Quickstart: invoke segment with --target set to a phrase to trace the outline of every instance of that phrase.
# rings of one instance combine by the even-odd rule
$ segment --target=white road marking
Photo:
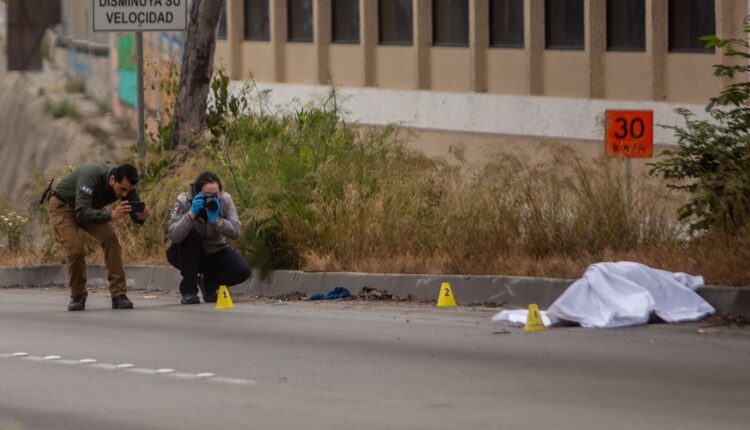
[[[257,381],[235,378],[219,377],[215,377],[208,380],[224,383],[236,385],[246,385],[255,384],[256,382]]]
[[[25,360],[32,361],[44,361],[44,359],[43,357],[33,356],[29,356],[31,355],[27,356],[19,357]]]
[[[76,365],[80,363],[76,360],[66,359],[61,359],[59,360],[55,360],[51,361],[51,363],[65,365]]]
[[[157,369],[141,368],[136,368],[134,364],[126,363],[117,364],[99,363],[96,359],[88,358],[78,360],[64,359],[58,355],[36,356],[32,356],[24,352],[17,352],[12,354],[0,353],[0,358],[18,358],[29,361],[42,362],[65,365],[72,365],[85,364],[87,368],[92,368],[108,370],[123,370],[146,375],[162,375],[184,380],[202,380],[234,385],[255,385],[257,381],[245,379],[224,377],[218,377],[213,373],[205,372],[194,374],[190,373],[178,372],[171,368],[161,368]]]
[[[178,373],[173,373],[169,376],[172,376],[181,379],[197,379],[197,375],[188,373],[184,373],[176,372]]]
[[[131,372],[143,374],[154,375],[157,373],[156,370],[152,369],[142,368],[128,368],[130,369],[126,369],[126,370]]]
[[[90,365],[92,366],[90,367],[107,370],[116,370],[117,366],[113,364],[101,363],[95,363]]]

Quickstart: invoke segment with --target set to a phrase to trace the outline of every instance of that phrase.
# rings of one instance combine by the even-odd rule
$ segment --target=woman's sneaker
[[[194,294],[186,294],[188,295],[183,295],[181,300],[181,304],[186,305],[195,304],[199,304],[200,300],[198,296]]]
[[[217,295],[216,291],[212,292],[208,292],[205,287],[204,277],[203,275],[199,275],[197,283],[202,296],[205,303],[213,303],[217,302]]]

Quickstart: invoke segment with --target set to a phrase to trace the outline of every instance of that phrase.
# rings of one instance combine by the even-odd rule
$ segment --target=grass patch
[[[86,88],[84,80],[78,80],[70,79],[65,82],[64,89],[67,93],[75,94],[84,93]]]
[[[70,118],[76,121],[81,121],[82,116],[73,103],[68,98],[64,98],[58,101],[47,100],[45,103],[45,111],[55,119],[66,118]]]
[[[108,101],[103,99],[97,99],[95,100],[98,111],[102,114],[104,114],[110,111],[110,107]]]

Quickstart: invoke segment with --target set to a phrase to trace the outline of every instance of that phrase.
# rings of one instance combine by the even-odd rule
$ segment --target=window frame
[[[525,15],[524,0],[504,0],[507,1],[517,1],[521,3],[521,40],[520,44],[508,43],[493,43],[494,29],[493,21],[494,15],[494,5],[497,0],[489,0],[489,17],[488,21],[489,29],[489,39],[488,48],[515,49],[525,49]]]
[[[550,17],[549,11],[550,9],[548,6],[550,1],[561,1],[559,0],[545,0],[544,9],[544,20],[545,30],[544,34],[545,42],[545,50],[576,51],[586,51],[586,32],[585,25],[586,13],[584,0],[565,0],[566,2],[575,1],[580,4],[581,14],[581,45],[552,45],[550,42],[551,32],[550,30],[552,21],[547,17]],[[562,21],[566,22],[567,20]]]
[[[673,0],[669,0],[667,5],[668,11],[667,35],[668,39],[668,53],[675,53],[704,54],[712,55],[716,53],[714,47],[707,49],[705,47],[701,48],[693,47],[681,47],[675,48],[674,45],[673,23],[674,17],[673,12]],[[706,34],[698,36],[699,37],[707,35],[715,35],[717,26],[716,4],[716,0],[704,0],[712,2],[713,7],[711,8],[713,15],[712,25],[713,29],[712,31]],[[687,0],[681,0],[684,2]]]
[[[299,37],[293,38],[292,33],[292,25],[293,27],[292,19],[293,13],[292,9],[292,4],[295,0],[287,0],[287,42],[294,43],[314,43],[315,31],[315,19],[313,0],[298,0],[301,1],[309,2],[310,6],[310,31],[309,40],[306,36],[301,38]]]
[[[266,42],[270,41],[270,0],[243,0],[243,41],[260,42]],[[263,6],[265,7],[265,34],[262,36],[250,36],[249,31],[250,25],[248,17],[248,4],[253,1],[258,2],[263,2]]]
[[[359,4],[359,0],[330,0],[331,8],[331,43],[336,44],[358,45],[361,41],[361,13]],[[337,38],[336,29],[337,25],[336,14],[336,6],[338,1],[346,1],[353,2],[356,6],[357,22],[356,27],[357,31],[356,40]]]
[[[643,43],[642,47],[632,47],[622,46],[612,47],[612,38],[613,32],[612,25],[614,22],[611,14],[614,8],[610,8],[610,3],[619,0],[607,0],[606,7],[606,51],[611,52],[646,52],[646,0],[626,0],[629,1],[640,1],[643,5],[643,10],[642,39]]]
[[[432,0],[432,47],[465,48],[470,46],[470,35],[471,33],[469,13],[469,0]],[[437,14],[439,8],[435,6],[438,1],[458,1],[465,2],[466,6],[466,42],[437,42],[438,28],[437,21],[438,23]],[[451,13],[451,17],[455,14]]]
[[[228,24],[226,10],[227,9],[226,0],[224,0],[220,15],[219,21],[217,25],[216,34],[217,41],[228,41]]]
[[[414,5],[413,0],[407,0],[410,6],[408,15],[410,19],[409,24],[410,30],[409,34],[410,36],[408,41],[384,41],[383,34],[383,11],[382,6],[385,1],[390,1],[397,2],[400,0],[378,0],[378,46],[414,46]]]

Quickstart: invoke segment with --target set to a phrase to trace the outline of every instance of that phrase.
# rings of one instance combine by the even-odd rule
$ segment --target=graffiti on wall
[[[137,72],[135,38],[134,33],[122,33],[117,36],[117,91],[120,101],[124,106],[133,108],[137,106]],[[184,37],[181,33],[164,32],[160,33],[144,33],[144,59],[148,67],[156,67],[160,72],[174,63],[179,63],[184,47]],[[154,83],[149,81],[151,75],[150,71],[145,71],[145,85],[148,89]]]
[[[117,36],[118,79],[117,91],[121,103],[128,106],[133,107],[137,107],[137,73],[135,43],[135,38],[133,33],[124,33]]]
[[[70,50],[68,53],[68,72],[74,80],[86,83],[92,79],[92,65],[88,54],[82,54],[75,50]]]
[[[160,36],[160,56],[162,61],[170,61],[174,60],[179,62],[182,57],[184,46],[183,36],[178,33],[162,32]]]

